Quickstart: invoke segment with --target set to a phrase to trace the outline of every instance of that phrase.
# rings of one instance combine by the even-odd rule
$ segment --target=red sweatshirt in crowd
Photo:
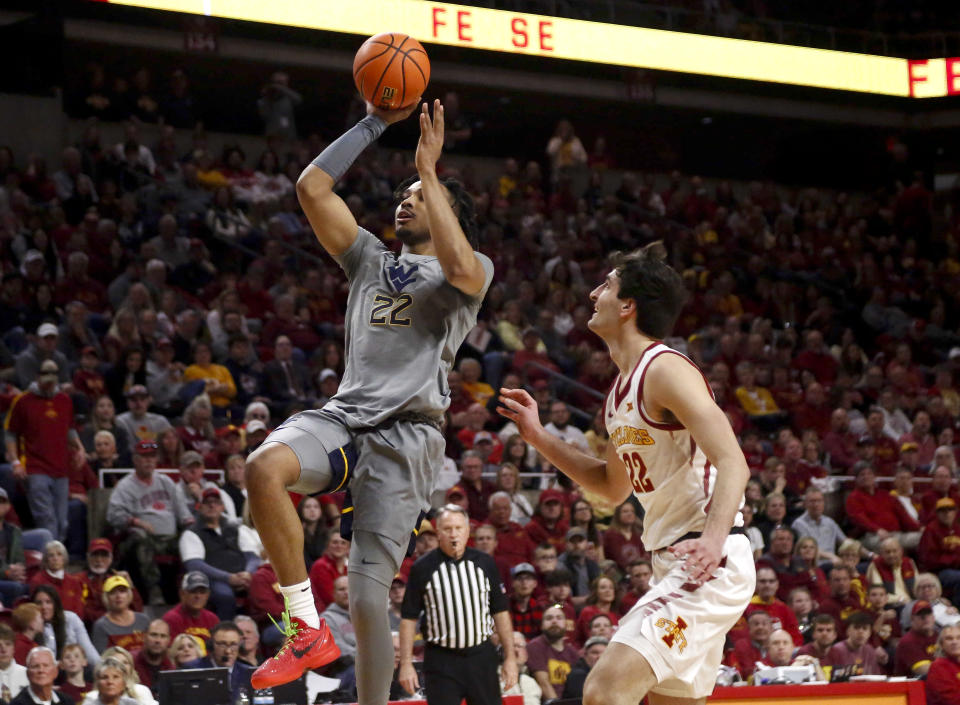
[[[169,626],[172,639],[182,633],[186,633],[198,637],[204,645],[204,656],[206,655],[205,645],[211,636],[211,631],[220,621],[216,614],[206,609],[202,609],[195,615],[191,614],[180,604],[165,613],[162,618]]]
[[[960,565],[960,528],[956,525],[946,526],[935,518],[926,525],[918,547],[918,557],[921,570],[937,573],[946,568],[955,568]]]
[[[69,463],[67,438],[74,422],[73,405],[69,395],[58,393],[49,398],[26,391],[14,400],[5,422],[5,428],[18,435],[18,451],[28,474],[41,474],[56,478],[67,477]]]
[[[954,659],[943,656],[935,660],[931,665],[927,674],[926,683],[927,705],[955,705],[960,702],[960,663]]]
[[[851,521],[866,532],[874,533],[881,529],[891,532],[912,531],[918,531],[920,526],[906,511],[901,503],[886,491],[876,489],[872,495],[856,487],[846,499],[846,513]]]

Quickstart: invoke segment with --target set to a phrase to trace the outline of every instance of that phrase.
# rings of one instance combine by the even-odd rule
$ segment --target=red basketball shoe
[[[305,671],[326,665],[337,659],[341,653],[323,619],[318,629],[311,628],[298,618],[291,619],[285,610],[282,617],[282,625],[276,625],[287,638],[282,647],[275,656],[267,660],[256,669],[251,678],[251,685],[256,690],[261,690],[290,682],[300,677]]]

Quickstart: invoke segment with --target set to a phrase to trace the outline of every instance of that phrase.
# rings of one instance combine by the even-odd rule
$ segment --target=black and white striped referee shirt
[[[508,610],[508,604],[493,557],[469,546],[459,560],[454,560],[438,548],[424,555],[412,566],[401,610],[402,618],[415,620],[424,615],[422,630],[424,639],[428,644],[451,649],[467,649],[481,645],[490,638],[494,630],[493,615]]]

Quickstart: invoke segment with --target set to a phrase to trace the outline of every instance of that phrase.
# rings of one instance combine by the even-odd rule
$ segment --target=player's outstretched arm
[[[537,403],[525,390],[501,388],[499,398],[502,405],[497,408],[498,413],[516,423],[521,436],[541,453],[551,463],[581,486],[618,504],[626,499],[631,491],[630,478],[610,445],[606,460],[598,459],[581,451],[546,431],[540,423]]]
[[[334,256],[342,254],[353,244],[358,232],[358,224],[343,200],[333,190],[334,181],[331,176],[312,163],[305,168],[297,182],[297,191],[298,199],[319,242],[328,253]]]
[[[435,248],[437,257],[448,282],[464,293],[471,296],[479,293],[485,284],[486,274],[480,261],[476,256],[459,223],[458,217],[450,203],[436,173],[436,165],[441,154],[444,141],[444,122],[443,107],[439,100],[434,100],[432,118],[425,102],[419,115],[421,134],[416,153],[416,164],[421,182],[421,190],[429,219],[431,238]]]
[[[734,523],[750,473],[744,457],[728,420],[711,396],[700,372],[686,360],[677,355],[662,355],[649,366],[644,386],[644,397],[648,412],[662,418],[663,410],[668,410],[685,427],[716,469],[716,482],[704,530],[700,538],[679,543],[670,549],[676,553],[686,555],[695,580],[705,580],[715,571],[722,556],[722,547]]]
[[[336,256],[342,254],[352,245],[358,234],[358,224],[344,202],[333,190],[334,185],[346,172],[362,151],[382,134],[386,127],[407,117],[417,108],[416,104],[406,109],[391,111],[382,111],[367,103],[368,115],[326,148],[301,174],[296,185],[298,199],[319,242],[329,254]]]

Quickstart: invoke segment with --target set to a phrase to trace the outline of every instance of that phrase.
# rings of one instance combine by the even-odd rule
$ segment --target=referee
[[[412,649],[418,621],[423,613],[423,637],[426,645],[423,666],[425,694],[428,705],[458,705],[465,698],[468,705],[501,705],[501,690],[498,675],[499,658],[495,647],[490,640],[495,627],[501,644],[513,644],[513,629],[498,570],[492,556],[467,546],[469,535],[469,520],[466,511],[459,506],[448,504],[439,511],[436,524],[439,547],[423,556],[412,566],[402,606],[399,633],[400,660],[398,681],[412,695],[420,685],[412,662]],[[506,691],[517,682],[518,672],[514,648],[505,648],[502,672],[503,687]]]

